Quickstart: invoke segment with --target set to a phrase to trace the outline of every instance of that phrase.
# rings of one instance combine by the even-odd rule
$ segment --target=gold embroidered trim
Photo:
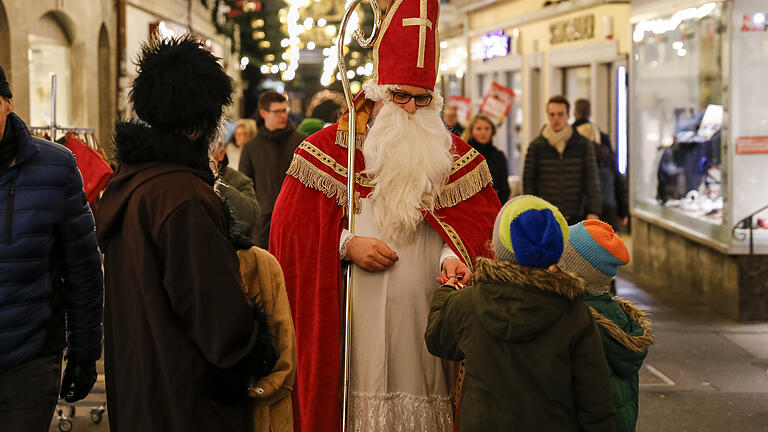
[[[286,173],[286,174],[294,177],[307,187],[319,191],[331,199],[335,199],[336,203],[346,210],[347,202],[347,186],[327,173],[324,172],[300,155],[294,154],[293,160]],[[361,204],[359,193],[355,193],[355,213],[360,214]]]
[[[304,150],[310,154],[325,165],[332,169],[340,175],[347,178],[348,169],[337,162],[331,157],[315,146],[308,141],[304,141],[299,147],[300,149]],[[372,188],[371,180],[356,172],[355,177],[356,183],[362,186]]]
[[[433,217],[437,220],[440,225],[446,232],[450,239],[456,247],[469,269],[474,272],[474,268],[468,252],[463,243],[461,239],[455,230],[449,225],[440,220],[433,212]]]
[[[336,139],[335,144],[343,148],[348,148],[348,131],[344,130],[337,130]],[[365,139],[365,135],[357,132],[355,142],[355,146],[357,150],[362,150]]]
[[[476,149],[471,149],[466,154],[457,160],[453,162],[452,167],[451,176],[457,172],[463,168],[479,155]]]
[[[483,161],[474,169],[457,180],[443,187],[438,195],[436,208],[446,208],[454,206],[478,193],[486,186],[492,182],[492,178],[486,161]]]

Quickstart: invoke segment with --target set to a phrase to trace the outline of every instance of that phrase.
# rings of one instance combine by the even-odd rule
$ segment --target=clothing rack
[[[100,151],[100,147],[96,138],[96,132],[95,128],[76,127],[59,126],[56,122],[57,81],[56,73],[51,75],[51,124],[48,126],[30,126],[29,129],[35,135],[45,133],[49,134],[51,141],[55,141],[58,132],[68,133],[72,132],[78,135],[84,135],[86,144],[95,150]]]

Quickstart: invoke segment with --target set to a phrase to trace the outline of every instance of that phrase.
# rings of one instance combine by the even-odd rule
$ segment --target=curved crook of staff
[[[349,114],[348,137],[347,192],[347,207],[346,211],[349,233],[354,234],[355,204],[355,168],[356,114],[353,98],[346,72],[347,72],[344,55],[346,28],[349,20],[355,9],[363,0],[354,0],[348,5],[341,23],[337,41],[338,51],[338,65],[345,98]],[[350,356],[352,307],[351,309],[352,291],[352,271],[351,264],[346,273],[346,278],[344,300],[344,321],[343,370],[341,432],[346,432],[349,414],[350,372]],[[366,40],[362,30],[358,29],[353,33],[353,37],[362,48],[369,48],[373,46],[379,32],[381,13],[376,0],[368,0],[374,14],[373,27],[370,37]]]

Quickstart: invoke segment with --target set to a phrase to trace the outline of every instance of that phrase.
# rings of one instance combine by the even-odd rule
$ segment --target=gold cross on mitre
[[[426,29],[428,26],[431,31],[434,24],[427,18],[427,0],[420,0],[420,16],[417,18],[403,18],[402,23],[403,27],[408,26],[419,26],[419,43],[417,64],[417,68],[424,68],[424,60],[426,37]]]

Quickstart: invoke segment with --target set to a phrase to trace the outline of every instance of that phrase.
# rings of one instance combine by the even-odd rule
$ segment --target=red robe
[[[340,430],[341,394],[341,339],[343,334],[342,283],[343,276],[339,254],[339,241],[342,230],[346,226],[347,174],[347,138],[346,115],[338,123],[323,129],[310,137],[297,149],[273,211],[270,240],[270,251],[278,260],[282,267],[295,326],[297,347],[297,379],[293,390],[295,431],[307,432],[330,432]],[[452,172],[438,199],[438,207],[432,213],[425,213],[426,220],[471,270],[474,257],[493,255],[490,240],[496,215],[500,209],[500,203],[492,187],[490,173],[483,157],[458,137],[452,135],[454,160]],[[363,198],[372,192],[368,177],[360,174],[364,169],[364,160],[360,146],[364,136],[358,135],[355,166],[357,174],[356,194]],[[373,103],[358,97],[358,130],[364,130]]]

